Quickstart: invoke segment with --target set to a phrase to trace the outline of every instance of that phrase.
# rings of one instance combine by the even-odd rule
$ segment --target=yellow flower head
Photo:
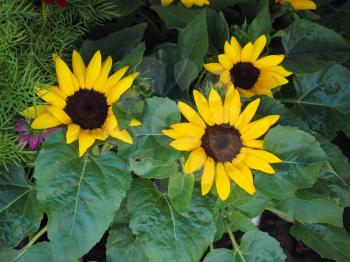
[[[33,129],[45,129],[61,125],[67,125],[66,139],[67,145],[79,139],[79,153],[81,157],[85,153],[87,149],[93,145],[96,139],[100,140],[104,140],[109,136],[119,139],[127,143],[132,143],[132,138],[126,130],[120,130],[116,119],[112,111],[112,104],[116,102],[125,91],[130,88],[138,74],[136,73],[123,77],[129,67],[125,67],[108,76],[112,67],[112,58],[108,57],[102,64],[101,52],[97,51],[92,58],[87,68],[78,52],[73,51],[72,61],[73,73],[62,59],[54,55],[58,85],[45,89],[37,88],[37,94],[46,104],[30,107],[25,110],[23,114],[33,119],[32,126]]]
[[[292,7],[296,10],[314,10],[317,8],[315,2],[314,2],[310,0],[275,0],[276,3],[281,4],[290,3]]]
[[[250,169],[255,169],[270,174],[274,174],[274,170],[269,163],[278,163],[282,161],[273,154],[263,150],[263,140],[259,140],[280,117],[277,115],[270,115],[255,121],[251,121],[255,114],[261,99],[257,99],[252,102],[241,112],[241,105],[239,93],[231,85],[227,91],[224,102],[215,89],[212,89],[207,100],[205,96],[196,90],[193,93],[195,102],[199,113],[183,102],[179,102],[178,106],[182,114],[189,122],[172,124],[170,129],[161,131],[167,136],[174,139],[169,145],[180,151],[187,151],[191,152],[185,164],[184,169],[185,173],[191,173],[203,167],[201,182],[202,195],[206,195],[210,190],[215,179],[217,192],[221,200],[226,200],[230,193],[230,178],[243,189],[250,194],[254,194],[256,190],[253,181],[253,176]]]
[[[205,69],[211,73],[220,76],[220,82],[227,87],[234,84],[240,94],[247,97],[251,97],[255,95],[265,95],[272,97],[271,89],[275,88],[281,85],[288,83],[288,79],[284,78],[292,74],[279,65],[284,60],[284,55],[270,55],[258,59],[266,44],[266,38],[264,34],[256,40],[254,44],[250,42],[242,48],[241,46],[235,37],[231,37],[231,42],[226,41],[224,48],[225,53],[218,56],[219,63],[210,63],[204,65]]]
[[[182,3],[185,7],[190,8],[194,5],[196,6],[200,6],[201,7],[205,5],[210,5],[209,0],[181,0]],[[164,6],[167,6],[173,3],[174,0],[161,0],[161,4]]]

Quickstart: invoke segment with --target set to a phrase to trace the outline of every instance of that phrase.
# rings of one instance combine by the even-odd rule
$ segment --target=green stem
[[[210,246],[210,251],[213,251],[214,250],[214,246],[213,243],[210,243],[210,244],[209,248]]]
[[[227,218],[223,218],[224,223],[226,228],[226,230],[228,234],[232,244],[235,252],[237,252],[239,256],[240,256],[242,261],[245,261],[245,259],[242,254],[239,246],[232,232],[231,228],[230,223]]]
[[[12,261],[15,261],[21,257],[34,243],[35,245],[35,243],[41,236],[47,232],[48,228],[47,224],[46,226],[41,229],[27,244],[20,252]]]
[[[45,24],[47,19],[46,10],[46,2],[45,4],[42,0],[42,12],[43,24]]]

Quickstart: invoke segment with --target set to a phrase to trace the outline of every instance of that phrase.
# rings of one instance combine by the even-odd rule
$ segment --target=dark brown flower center
[[[78,124],[82,128],[91,130],[97,128],[101,128],[107,118],[109,106],[108,106],[106,97],[103,93],[93,90],[81,89],[68,97],[67,96],[66,106],[64,110],[72,119],[73,123]]]
[[[240,62],[236,64],[235,64],[233,68],[231,70],[231,78],[232,80],[234,85],[243,89],[248,89],[252,88],[258,79],[260,72],[252,63],[248,62]]]
[[[232,161],[239,153],[243,145],[240,136],[239,132],[233,127],[227,124],[223,124],[221,125],[207,126],[206,131],[202,138],[202,146],[208,156],[212,157],[215,161],[221,162]]]

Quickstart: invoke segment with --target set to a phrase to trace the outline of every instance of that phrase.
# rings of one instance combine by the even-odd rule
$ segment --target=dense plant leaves
[[[141,62],[142,62],[144,54],[146,47],[145,48],[145,43],[141,43],[135,47],[130,53],[126,54],[120,62],[115,65],[115,67],[119,69],[126,66],[129,66],[129,70],[134,71]]]
[[[186,96],[190,95],[189,94],[189,87],[192,81],[196,78],[198,74],[202,69],[204,56],[207,54],[208,46],[208,34],[207,23],[206,10],[204,10],[192,20],[187,25],[180,33],[178,39],[176,50],[177,63],[174,68],[175,79],[180,90],[176,90],[181,92]]]
[[[318,252],[322,257],[326,258],[333,259],[340,262],[345,262],[350,260],[350,236],[344,229],[328,225],[302,223],[298,223],[291,227],[290,231],[293,236],[299,240],[303,241],[306,245]]]
[[[126,28],[108,35],[104,38],[97,40],[88,40],[84,41],[80,49],[80,52],[86,63],[90,59],[95,52],[99,50],[101,51],[103,57],[107,57],[110,54],[115,61],[122,59],[126,54],[130,53],[133,49],[139,45],[142,39],[147,25],[145,23],[141,23],[134,26]]]
[[[293,196],[297,189],[310,187],[315,183],[320,171],[321,167],[326,160],[326,156],[319,144],[314,137],[309,134],[294,127],[289,127],[277,126],[269,131],[264,140],[264,149],[273,153],[283,160],[283,163],[273,165],[276,171],[276,175],[269,175],[258,172],[258,174],[255,178],[255,182],[259,190],[274,199],[285,199]]]
[[[248,0],[211,0],[210,3],[210,7],[214,8],[219,9],[232,6],[236,4],[242,3]]]
[[[78,158],[77,145],[66,145],[63,132],[59,132],[50,136],[41,150],[35,163],[35,177],[37,182],[38,198],[48,216],[48,236],[51,242],[53,253],[57,260],[67,261],[77,259],[88,251],[101,237],[112,221],[113,217],[125,195],[130,185],[131,177],[126,168],[126,164],[118,158],[115,153],[110,152],[96,157],[89,154]]]
[[[215,222],[208,203],[205,199],[201,197],[198,191],[193,197],[189,211],[187,215],[180,215],[171,204],[167,197],[157,190],[151,182],[143,180],[135,180],[128,194],[128,208],[130,215],[130,226],[134,234],[141,240],[146,256],[152,261],[173,261],[184,262],[199,261],[204,251],[213,240],[215,229]]]
[[[208,29],[209,41],[210,45],[214,50],[223,51],[225,41],[229,39],[230,35],[230,32],[229,27],[222,12],[218,13],[217,12],[210,9],[207,9],[207,21]]]
[[[311,199],[305,200],[294,197],[274,203],[273,208],[278,210],[277,214],[282,215],[283,218],[290,217],[286,220],[293,221],[298,220],[307,223],[321,223],[328,224],[341,227],[343,225],[342,216],[343,212],[343,208],[337,206],[335,202],[331,200],[325,198]]]
[[[259,36],[263,35],[263,34],[268,36],[272,28],[272,22],[270,13],[269,8],[269,2],[270,1],[266,0],[261,2],[259,10],[261,10],[259,12],[248,28],[248,35],[249,41],[254,42]]]
[[[140,0],[115,0],[116,7],[116,11],[119,17],[120,16],[124,16],[128,15],[134,11],[141,5],[142,1]]]
[[[350,44],[340,35],[334,31],[326,28],[316,23],[303,19],[299,19],[289,26],[286,30],[286,34],[282,37],[282,41],[285,51],[286,57],[285,64],[289,70],[295,73],[302,73],[318,71],[318,70],[332,62],[336,62],[338,63],[345,62],[350,56]]]
[[[344,119],[348,119],[350,115],[350,105],[348,102],[350,98],[350,91],[348,83],[350,82],[350,71],[341,65],[333,64],[318,72],[310,74],[303,74],[297,75],[294,79],[294,85],[298,94],[295,98],[285,99],[281,99],[286,103],[294,105],[292,109],[303,117],[312,129],[328,137],[333,137],[336,131],[340,129],[344,130],[350,136],[350,125],[348,121],[344,121]]]
[[[178,169],[178,167],[175,162],[179,155],[179,152],[170,147],[169,144],[171,140],[162,134],[161,130],[168,128],[172,124],[180,121],[180,114],[175,102],[167,98],[153,97],[146,100],[146,106],[142,126],[135,135],[138,139],[134,146],[130,149],[131,153],[129,157],[129,168],[138,176],[146,178],[164,178],[169,177],[176,173]]]
[[[208,254],[204,261],[205,262],[244,262],[267,261],[279,262],[285,261],[286,257],[278,241],[271,237],[266,233],[256,230],[247,232],[242,238],[239,248],[235,250],[221,249],[215,249]]]
[[[7,171],[0,167],[0,245],[3,246],[14,247],[24,238],[28,235],[34,233],[38,228],[43,215],[43,213],[36,198],[36,194],[35,187],[27,181],[26,174],[23,168],[12,166],[11,165]]]
[[[188,212],[190,206],[194,184],[194,175],[192,174],[184,174],[179,172],[169,178],[168,191],[169,198],[172,204],[176,210],[180,213],[184,213]]]

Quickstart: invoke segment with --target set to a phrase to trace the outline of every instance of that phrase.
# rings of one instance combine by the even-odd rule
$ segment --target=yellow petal
[[[236,49],[227,41],[226,40],[224,47],[225,54],[231,59],[231,63],[233,64],[237,64],[235,63],[239,62],[240,56],[240,51]]]
[[[97,79],[94,85],[94,89],[99,91],[100,90],[104,87],[104,85],[106,82],[109,74],[112,67],[112,57],[110,56],[108,56],[106,60],[103,63],[101,69],[100,74]]]
[[[253,62],[257,60],[261,53],[264,48],[265,48],[266,44],[266,37],[267,36],[263,35],[256,40],[253,46],[254,46],[252,55],[250,61]]]
[[[142,125],[142,121],[141,123],[140,121],[136,119],[132,119],[129,124],[129,126],[133,127]]]
[[[210,190],[213,184],[215,175],[215,169],[214,160],[210,157],[208,157],[205,162],[203,171],[201,179],[201,188],[202,194],[203,196],[207,194]]]
[[[199,169],[203,166],[207,158],[207,156],[203,148],[199,147],[191,152],[185,164],[184,169],[185,173],[186,173],[190,174]]]
[[[225,86],[231,85],[232,84],[230,71],[224,71],[220,76],[219,82],[220,82]]]
[[[206,126],[204,122],[197,112],[191,107],[188,105],[182,102],[178,102],[178,105],[179,109],[184,117],[190,122],[193,124],[203,128],[207,127]]]
[[[255,95],[254,93],[248,90],[247,90],[237,87],[238,92],[239,90],[240,95],[245,97],[249,98]]]
[[[263,149],[263,147],[264,141],[262,140],[251,140],[249,141],[244,141],[243,144],[247,147],[252,148]]]
[[[213,125],[214,123],[211,119],[211,115],[209,109],[209,105],[207,100],[203,94],[196,90],[194,90],[193,93],[194,99],[199,113],[205,122],[209,125]]]
[[[51,114],[62,123],[67,125],[71,123],[72,121],[70,117],[68,115],[64,110],[54,106],[47,106],[47,109],[50,114]]]
[[[242,50],[241,57],[241,61],[244,62],[248,62],[250,61],[253,54],[254,46],[249,42],[250,43],[246,44]]]
[[[254,85],[256,86],[252,89],[250,90],[253,92],[257,95],[264,95],[272,98],[273,96],[273,94],[271,90],[266,88],[263,88],[258,85]]]
[[[216,75],[220,75],[225,69],[224,68],[221,64],[217,63],[207,63],[209,64],[204,64],[204,68],[209,72]]]
[[[66,136],[66,143],[69,144],[73,143],[75,141],[79,138],[80,130],[80,126],[75,124],[70,124],[67,129]]]
[[[101,52],[99,51],[97,51],[93,56],[85,72],[85,87],[89,89],[90,89],[94,86],[95,82],[100,74],[102,58],[101,56]]]
[[[297,10],[314,10],[318,7],[316,5],[313,1],[309,0],[291,0],[291,4],[294,9]]]
[[[245,126],[251,121],[255,114],[260,103],[260,99],[259,98],[255,100],[247,105],[243,112],[242,112],[238,118],[237,122],[235,123],[235,127],[236,129],[240,129]]]
[[[270,55],[268,56],[262,57],[262,58],[253,63],[256,68],[262,69],[278,65],[279,64],[283,61],[284,57],[284,55]]]
[[[127,130],[122,130],[116,129],[109,133],[112,137],[113,137],[122,141],[126,143],[131,144],[133,143],[133,140],[131,136]]]
[[[220,96],[214,88],[212,88],[210,93],[209,96],[209,109],[211,117],[211,121],[217,124],[222,124],[224,120],[222,101],[222,100]]]
[[[112,87],[116,86],[116,85],[121,79],[125,74],[127,71],[129,67],[127,66],[118,70],[110,76],[107,80],[104,85],[104,87],[100,88],[100,91],[103,92],[107,93]]]
[[[44,89],[36,88],[37,92],[36,92],[39,97],[45,101],[50,104],[58,107],[62,109],[66,106],[66,103],[64,99],[63,99],[58,95],[50,89]]]
[[[113,112],[112,113],[112,109],[110,109],[110,111],[108,113],[107,118],[103,126],[103,129],[107,131],[113,131],[118,125],[118,123],[116,118]]]
[[[74,92],[72,77],[72,73],[69,68],[66,64],[61,58],[57,57],[56,56],[55,62],[57,79],[59,86],[60,90],[66,95],[69,96],[73,94]]]
[[[270,115],[256,121],[252,122],[244,127],[241,131],[240,129],[242,135],[241,138],[244,141],[253,140],[258,138],[266,133],[271,126],[277,122],[280,116],[278,115]]]
[[[27,117],[31,119],[35,119],[36,118],[40,115],[46,113],[48,113],[48,111],[46,107],[46,105],[35,105],[37,106],[33,106],[29,107],[22,112],[20,114],[25,117]]]
[[[237,61],[240,61],[241,60],[241,56],[242,48],[241,46],[235,37],[232,36],[231,39],[231,46],[235,49],[235,53],[237,57]]]
[[[191,151],[201,146],[201,140],[195,137],[183,137],[178,139],[177,139],[170,143],[170,146],[180,151]]]
[[[166,6],[170,5],[173,1],[174,0],[161,0],[161,2],[162,6]]]
[[[135,73],[126,77],[121,80],[113,87],[108,91],[107,96],[107,100],[109,104],[113,104],[114,102],[118,101],[121,95],[131,87],[134,81],[138,75],[140,73]]]
[[[275,172],[273,168],[264,160],[258,157],[254,154],[249,154],[248,151],[245,155],[244,153],[244,160],[243,160],[249,168],[254,169],[270,174],[274,174]]]
[[[265,88],[272,88],[286,84],[289,82],[285,77],[275,72],[269,71],[271,72],[262,72],[260,77],[259,77],[258,81],[261,86]],[[272,84],[267,83],[269,80],[271,83]]]
[[[34,129],[45,129],[54,127],[58,126],[62,124],[62,122],[61,122],[51,114],[49,113],[45,113],[40,115],[33,121],[33,122],[31,126]]]
[[[233,66],[232,59],[231,61],[230,57],[225,54],[222,54],[218,56],[219,63],[227,70],[231,70]]]
[[[240,113],[241,107],[240,97],[238,91],[233,88],[233,86],[229,86],[226,95],[224,105],[224,123],[230,123],[232,126],[235,123]]]
[[[91,132],[90,130],[85,130],[79,134],[79,156],[80,156],[84,155],[88,148],[90,148],[94,143],[96,138],[95,137]]]
[[[171,124],[173,125],[169,126],[179,133],[179,136],[181,133],[181,136],[188,136],[197,137],[198,139],[202,137],[205,132],[205,129],[191,123],[177,123],[175,124]]]
[[[278,158],[278,157],[271,153],[263,150],[259,150],[250,148],[246,148],[246,150],[247,154],[254,155],[268,162],[269,163],[281,163],[282,161],[282,160]],[[251,140],[254,141],[258,141],[256,140]]]
[[[291,73],[293,72],[288,71],[282,66],[274,66],[272,67],[271,67],[261,70],[261,74],[265,73],[264,72],[268,73],[269,72],[274,72],[279,74],[285,77],[287,77],[293,74]]]
[[[219,162],[216,167],[216,174],[215,178],[216,182],[216,188],[220,199],[224,201],[225,200],[227,199],[230,193],[230,182],[229,178],[226,173],[224,168],[223,164]]]
[[[72,60],[73,72],[74,74],[77,78],[79,82],[80,87],[85,87],[85,75],[86,67],[82,58],[79,53],[75,50],[73,50]]]
[[[106,132],[101,128],[97,128],[92,130],[91,131],[95,137],[96,139],[100,140],[104,140],[108,137],[109,133],[110,132]]]
[[[244,172],[244,173],[238,168],[230,163],[225,163],[225,168],[226,172],[231,179],[240,187],[248,193],[252,195],[256,192],[256,190],[253,181],[253,176],[251,172]]]

